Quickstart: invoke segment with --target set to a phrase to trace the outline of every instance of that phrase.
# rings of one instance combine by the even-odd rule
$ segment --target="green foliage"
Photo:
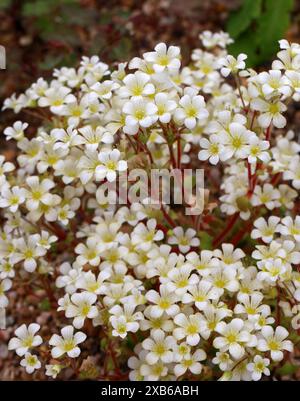
[[[294,4],[294,0],[243,0],[241,8],[231,14],[227,24],[227,30],[236,42],[229,47],[229,51],[235,56],[242,52],[248,54],[247,66],[254,66],[266,62],[275,54],[278,47],[278,40],[283,38],[288,28],[290,20],[290,15]]]
[[[279,373],[281,377],[282,376],[287,375],[291,375],[295,373],[298,369],[298,367],[293,365],[290,363],[285,363],[282,367],[278,369],[277,373]]]
[[[63,5],[68,4],[74,4],[78,3],[78,0],[33,0],[25,2],[24,3],[22,11],[22,12],[24,16],[33,16],[37,17],[49,14],[51,12],[56,8]]]
[[[230,33],[232,37],[236,38],[248,28],[251,24],[253,20],[259,17],[261,12],[262,0],[244,0],[241,8],[237,12],[232,13],[227,25],[227,29]]]
[[[51,310],[51,304],[48,298],[46,298],[42,300],[39,304],[39,308],[43,311],[47,311]]]
[[[201,246],[201,248],[207,250],[211,250],[213,249],[212,242],[213,238],[207,233],[204,231],[202,231],[199,235]]]
[[[8,8],[10,5],[11,7],[12,0],[1,0],[0,3],[0,10],[2,10]]]

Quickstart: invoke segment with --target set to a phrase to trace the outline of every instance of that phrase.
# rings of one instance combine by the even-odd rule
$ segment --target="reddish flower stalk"
[[[172,218],[170,216],[165,209],[162,203],[161,205],[161,209],[163,214],[165,218],[172,228],[176,227],[176,225]]]
[[[232,215],[226,226],[222,232],[217,236],[213,242],[213,246],[217,246],[230,231],[233,227],[239,217],[239,213],[237,212],[233,215]]]

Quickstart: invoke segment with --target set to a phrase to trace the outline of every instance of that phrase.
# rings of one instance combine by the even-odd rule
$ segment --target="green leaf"
[[[201,249],[210,250],[212,249],[212,237],[208,234],[205,232],[203,231],[199,234],[200,242]]]
[[[256,36],[255,33],[252,33],[247,31],[240,36],[238,38],[233,44],[228,47],[228,52],[233,55],[236,56],[241,53],[244,53],[248,55],[246,62],[247,67],[257,65],[259,62],[259,56],[257,52]]]
[[[49,13],[53,12],[57,7],[60,7],[66,5],[73,4],[77,4],[79,0],[33,0],[24,2],[24,6],[23,4],[22,12],[24,16],[33,17],[39,17],[45,15],[49,17]]]
[[[281,375],[291,375],[295,373],[298,369],[298,367],[293,365],[289,363],[285,363],[281,368],[279,368],[277,372]]]
[[[43,311],[49,311],[51,309],[51,305],[49,299],[47,298],[43,299],[39,304],[39,308]]]
[[[12,0],[1,0],[0,5],[0,10],[3,10],[11,6],[12,4]]]
[[[53,2],[48,2],[44,0],[38,0],[34,1],[26,2],[23,7],[22,12],[24,16],[28,16],[29,17],[34,16],[36,17],[44,15],[48,13],[52,10]]]
[[[235,43],[230,46],[228,50],[235,56],[242,52],[248,54],[247,65],[251,67],[266,62],[275,54],[278,47],[278,40],[283,38],[289,25],[291,12],[294,4],[294,0],[262,0],[258,2],[257,0],[244,0],[243,7],[229,19],[228,28],[229,33],[235,38]]]
[[[290,13],[293,7],[293,0],[265,0],[265,12],[263,13],[258,21],[257,32],[257,37],[261,39],[259,46],[261,53],[265,59],[275,53],[278,47],[278,40],[282,39],[285,33],[288,28],[290,20]]]
[[[227,26],[227,30],[232,37],[236,38],[248,28],[253,20],[259,16],[261,12],[261,6],[262,0],[244,0],[241,8],[238,10],[232,13],[228,21]]]

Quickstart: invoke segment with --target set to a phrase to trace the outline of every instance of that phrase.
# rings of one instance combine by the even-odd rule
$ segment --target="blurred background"
[[[191,50],[199,46],[198,34],[205,29],[214,31],[227,30],[236,41],[229,50],[234,54],[244,52],[248,54],[248,66],[263,66],[271,61],[278,48],[277,40],[283,37],[300,42],[300,0],[0,0],[0,44],[6,48],[7,60],[7,70],[0,70],[0,103],[14,92],[20,93],[39,77],[50,77],[53,69],[62,66],[77,66],[82,55],[99,55],[101,59],[109,64],[124,61],[150,50],[160,41],[181,46],[184,64],[188,62]],[[11,112],[7,111],[0,116],[0,133],[15,118]]]

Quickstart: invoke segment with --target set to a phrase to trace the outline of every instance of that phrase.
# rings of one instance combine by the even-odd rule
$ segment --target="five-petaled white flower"
[[[9,341],[8,348],[10,350],[16,350],[17,355],[24,356],[30,349],[38,346],[42,344],[43,340],[42,340],[41,336],[35,334],[41,329],[39,325],[35,323],[31,323],[28,327],[24,324],[17,328],[15,332],[16,337],[14,337]]]
[[[80,352],[79,344],[85,341],[87,336],[82,332],[77,332],[74,334],[74,326],[65,326],[61,331],[62,336],[56,335],[58,334],[53,334],[49,341],[49,344],[54,347],[51,352],[53,358],[58,358],[66,353],[71,358],[75,358],[79,356]]]
[[[271,359],[277,362],[283,360],[283,351],[286,350],[292,353],[293,349],[293,345],[291,341],[286,339],[289,334],[285,328],[281,326],[277,326],[275,330],[270,326],[264,326],[261,331],[263,338],[258,340],[258,344],[257,346],[258,350],[265,352],[266,351],[270,351]]]

